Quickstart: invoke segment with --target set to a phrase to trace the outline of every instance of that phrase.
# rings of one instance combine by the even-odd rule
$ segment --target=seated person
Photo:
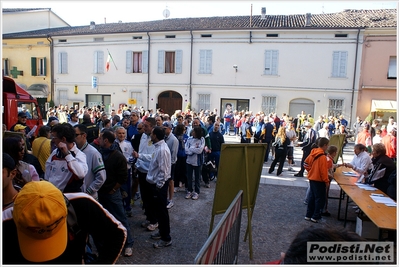
[[[388,179],[391,174],[396,168],[395,162],[390,158],[386,154],[386,149],[383,143],[378,143],[373,145],[372,156],[372,161],[373,167],[368,177],[368,183],[373,184],[377,188],[387,194],[388,190],[389,182],[388,184]]]
[[[354,157],[350,163],[344,163],[343,165],[346,167],[351,168],[355,171],[361,175],[365,175],[365,178],[368,174],[367,175],[368,170],[372,167],[372,164],[370,156],[368,153],[366,146],[362,144],[356,144],[354,147],[354,153],[355,153]]]

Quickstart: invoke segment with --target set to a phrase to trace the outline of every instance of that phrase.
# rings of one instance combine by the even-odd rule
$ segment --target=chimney
[[[266,13],[266,7],[262,7],[261,10],[261,19],[265,19]]]
[[[311,25],[311,13],[306,13],[306,22],[305,27],[310,27]]]
[[[92,21],[90,23],[90,30],[94,30],[95,28],[95,23],[96,22]]]

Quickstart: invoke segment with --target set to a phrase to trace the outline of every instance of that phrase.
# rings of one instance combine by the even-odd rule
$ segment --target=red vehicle
[[[6,124],[8,131],[18,120],[18,112],[25,111],[27,114],[27,121],[26,123],[32,130],[35,125],[37,125],[36,135],[38,133],[38,129],[43,125],[42,116],[37,100],[21,87],[16,84],[14,80],[8,77],[3,77],[3,89],[2,87],[3,95],[3,123]]]

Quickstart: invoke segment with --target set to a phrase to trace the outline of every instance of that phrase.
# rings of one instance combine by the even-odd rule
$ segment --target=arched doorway
[[[306,113],[304,114],[311,114],[314,119],[314,109],[315,105],[313,101],[308,99],[299,98],[291,101],[289,107],[289,115],[294,118],[303,111]]]
[[[166,91],[159,94],[157,108],[163,109],[164,113],[171,115],[170,116],[174,114],[175,110],[181,110],[182,108],[182,97],[178,92],[172,91]]]

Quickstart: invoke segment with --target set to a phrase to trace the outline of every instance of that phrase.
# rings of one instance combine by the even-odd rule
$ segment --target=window
[[[166,35],[165,38],[175,38],[175,35]]]
[[[94,42],[103,42],[104,40],[104,38],[94,38]]]
[[[138,107],[143,105],[142,102],[142,93],[140,92],[131,92],[130,94],[130,98],[134,101],[130,102],[128,103],[131,103],[133,105]]]
[[[67,39],[61,39],[57,42],[62,43],[66,43],[67,41]]]
[[[198,97],[199,97],[198,102],[198,110],[202,110],[200,109],[206,110],[210,110],[210,94],[199,94]]]
[[[212,37],[212,34],[201,34],[201,37],[204,38],[208,38]]]
[[[396,79],[397,77],[397,65],[396,56],[391,56],[389,61],[388,78],[389,79]]]
[[[68,103],[68,90],[66,89],[60,89],[58,90],[58,94],[59,104],[62,105],[67,105]]]
[[[158,73],[174,73],[178,74],[182,73],[182,50],[173,51],[169,51],[159,50],[158,53]]]
[[[67,74],[68,72],[68,68],[67,53],[65,52],[60,52],[58,55],[58,73],[61,74]]]
[[[102,51],[95,51],[94,54],[94,68],[93,73],[99,74],[100,73],[104,73],[104,69],[105,65],[104,60],[104,52]]]
[[[347,34],[335,34],[335,37],[340,38],[345,38],[349,35]]]
[[[266,50],[265,53],[265,62],[264,75],[277,75],[278,73],[278,50]]]
[[[343,114],[343,106],[344,100],[342,99],[329,99],[329,103],[328,116],[332,116],[338,118],[339,116],[339,115]]]
[[[332,77],[345,78],[346,78],[347,60],[347,56],[348,52],[346,51],[334,51],[333,54],[333,60],[332,73]]]
[[[202,74],[211,74],[212,72],[212,50],[200,50],[200,60],[199,73]]]
[[[276,97],[274,96],[262,96],[262,111],[266,114],[274,113],[276,110]]]
[[[278,34],[266,34],[266,37],[278,37]]]
[[[18,101],[17,104],[17,108],[18,112],[25,111],[27,114],[27,118],[30,119],[38,119],[38,112],[37,108],[39,108],[34,104],[36,103],[30,102],[22,102]]]
[[[130,51],[126,51],[126,73],[148,73],[148,52],[146,49],[145,51],[139,52]]]
[[[2,65],[3,75],[6,76],[10,76],[10,73],[9,62],[8,58],[6,58],[2,60],[3,65],[2,63]]]
[[[31,75],[34,76],[46,76],[46,58],[40,58],[32,57],[31,60]]]
[[[133,39],[142,39],[142,36],[133,36]]]

